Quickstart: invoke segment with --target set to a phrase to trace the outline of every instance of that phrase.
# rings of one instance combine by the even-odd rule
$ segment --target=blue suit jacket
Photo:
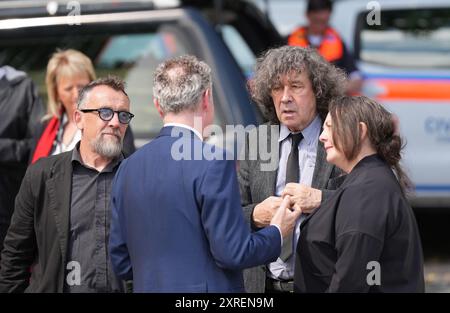
[[[244,292],[242,269],[274,261],[280,253],[281,247],[280,233],[274,225],[252,234],[249,225],[245,222],[242,211],[234,161],[225,159],[225,152],[202,142],[189,130],[177,127],[164,127],[154,140],[140,149],[122,163],[114,180],[111,198],[112,218],[110,240],[110,252],[113,268],[118,276],[126,280],[133,279],[134,292]],[[191,160],[196,154],[195,147],[204,151],[216,151],[215,155],[222,155],[222,160]],[[175,160],[173,156],[178,152],[183,152],[190,160]],[[172,131],[185,136],[171,136]]]

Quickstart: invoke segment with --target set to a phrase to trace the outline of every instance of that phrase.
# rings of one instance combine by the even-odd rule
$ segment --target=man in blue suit
[[[134,292],[244,292],[242,269],[274,261],[280,254],[283,237],[289,235],[301,210],[290,210],[291,200],[286,196],[269,226],[253,234],[243,217],[234,160],[228,160],[225,152],[203,142],[203,130],[214,121],[214,112],[211,85],[211,74],[208,65],[191,56],[183,56],[163,62],[156,70],[154,80],[154,103],[164,122],[164,126],[157,137],[122,163],[115,178],[111,197],[112,217],[110,240],[110,254],[113,267],[117,275],[125,280],[133,280]],[[211,152],[217,157],[213,158],[204,155],[205,150]]]

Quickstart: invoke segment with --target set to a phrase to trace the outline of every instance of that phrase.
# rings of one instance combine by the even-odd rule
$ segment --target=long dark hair
[[[353,160],[357,155],[361,148],[360,133],[359,123],[362,122],[367,125],[368,135],[370,141],[380,157],[394,170],[403,193],[407,193],[412,188],[412,183],[400,165],[401,155],[401,151],[403,148],[402,139],[396,131],[395,123],[392,114],[387,111],[381,104],[365,96],[355,96],[353,97],[345,96],[333,100],[330,104],[329,111],[333,122],[332,131],[332,137],[337,149],[343,152],[345,156],[348,160]]]

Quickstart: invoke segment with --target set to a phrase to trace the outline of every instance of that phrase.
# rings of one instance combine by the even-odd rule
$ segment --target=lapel
[[[71,158],[73,153],[67,152],[60,157],[56,161],[52,166],[50,176],[46,183],[47,188],[50,201],[49,206],[49,212],[53,213],[55,219],[55,223],[58,235],[58,239],[60,246],[63,260],[65,265],[67,254],[67,247],[69,231],[70,206],[71,196],[72,172]]]
[[[326,152],[324,148],[323,143],[318,140],[318,145],[317,150],[316,161],[314,170],[313,175],[311,187],[318,189],[325,189],[327,185],[328,180],[330,179],[333,168],[333,165],[326,161]]]
[[[258,184],[261,188],[259,195],[262,195],[263,200],[270,196],[274,196],[276,191],[276,181],[278,170],[278,166],[280,154],[280,145],[278,145],[278,157],[276,161],[277,165],[276,170],[270,171],[261,171],[260,168],[262,162],[259,158],[257,163],[258,169],[256,172],[259,174],[258,180],[261,182]],[[267,125],[267,143],[266,147],[271,147],[271,138],[276,135],[279,136],[279,132],[272,135],[271,126],[273,125],[272,123],[265,124],[263,125]]]

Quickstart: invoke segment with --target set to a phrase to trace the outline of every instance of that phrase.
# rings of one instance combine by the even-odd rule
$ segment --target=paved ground
[[[450,209],[442,211],[434,210],[432,208],[423,210],[416,210],[416,217],[421,235],[425,261],[425,274],[426,292],[435,293],[450,293]]]
[[[435,261],[431,262],[426,262],[425,267],[425,272],[426,292],[431,293],[450,293],[450,260],[445,262],[442,261],[438,262]]]

